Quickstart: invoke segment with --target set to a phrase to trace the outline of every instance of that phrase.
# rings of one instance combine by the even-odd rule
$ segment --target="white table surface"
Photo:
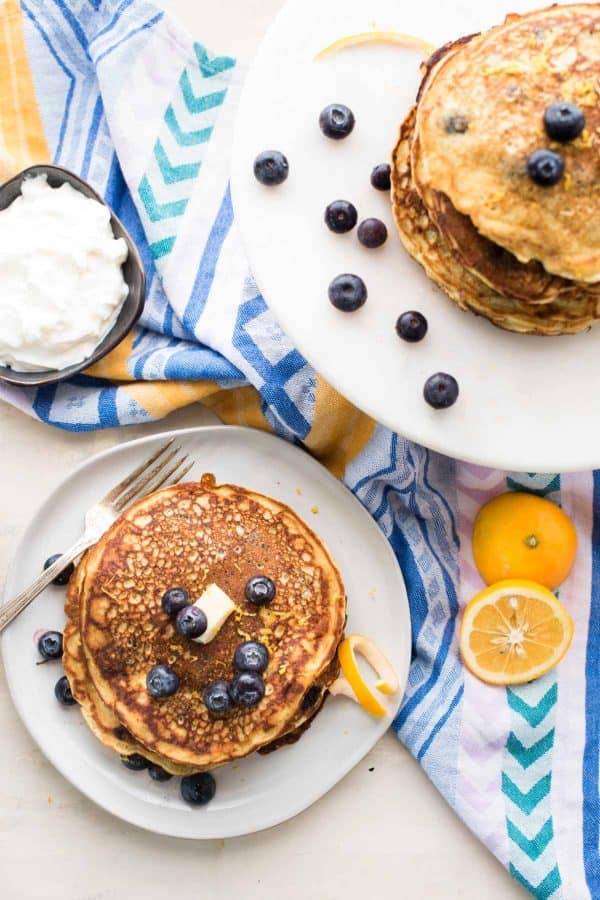
[[[0,670],[0,894],[4,900],[162,900],[176,895],[179,900],[265,900],[353,900],[370,896],[373,900],[505,900],[526,896],[451,811],[411,757],[389,733],[360,765],[322,800],[296,819],[259,835],[225,841],[189,842],[152,835],[120,822],[85,799],[47,763],[16,717]],[[0,404],[0,572],[3,576],[15,545],[41,498],[79,461],[108,446],[153,431],[212,422],[213,416],[195,405],[156,425],[77,435],[54,430]],[[220,0],[212,5],[194,0],[170,0],[164,3],[208,46],[248,60],[282,0]]]

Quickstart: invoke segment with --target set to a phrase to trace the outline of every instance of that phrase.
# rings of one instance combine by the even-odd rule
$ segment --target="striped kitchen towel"
[[[407,580],[412,616],[413,658],[405,700],[393,728],[452,806],[520,883],[541,900],[600,898],[599,818],[600,660],[600,472],[552,477],[501,473],[453,461],[406,441],[365,417],[331,389],[297,352],[270,313],[247,266],[236,229],[228,182],[231,131],[242,75],[234,58],[214,55],[147,0],[15,0],[5,0],[0,7],[0,178],[31,164],[50,160],[77,171],[100,191],[125,224],[140,248],[149,282],[146,308],[138,328],[110,355],[85,374],[65,384],[33,390],[0,387],[0,397],[50,425],[80,431],[155,420],[179,407],[201,400],[225,421],[266,429],[303,444],[341,478],[371,512],[392,545]],[[462,667],[456,639],[460,609],[482,585],[471,556],[470,535],[474,514],[484,501],[506,488],[531,491],[559,502],[576,523],[581,541],[577,564],[560,592],[577,625],[574,644],[560,667],[536,682],[515,688],[494,688],[477,681]]]

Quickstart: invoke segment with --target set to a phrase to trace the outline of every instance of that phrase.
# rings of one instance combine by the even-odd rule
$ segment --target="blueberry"
[[[123,765],[128,769],[132,771],[141,771],[149,767],[148,760],[138,753],[134,753],[130,755],[121,755],[120,759]]]
[[[77,702],[73,696],[69,682],[66,676],[63,675],[56,683],[54,689],[55,697],[61,704],[66,706],[75,705]]]
[[[250,579],[247,583],[245,589],[245,593],[246,599],[258,606],[270,604],[276,595],[276,587],[272,580],[266,576],[258,575]]]
[[[40,637],[37,644],[40,655],[46,660],[52,660],[61,658],[63,653],[63,637],[61,633],[56,631],[45,631]]]
[[[373,168],[370,178],[371,185],[378,190],[383,191],[389,191],[391,188],[391,168],[389,164],[379,164]]]
[[[367,218],[360,223],[357,234],[360,242],[364,246],[370,249],[378,248],[385,243],[388,235],[387,229],[384,223],[380,220],[376,218]]]
[[[558,153],[548,149],[540,149],[529,156],[527,162],[527,170],[530,177],[537,185],[544,187],[548,187],[556,185],[562,178],[564,174],[565,166],[563,159]]]
[[[113,733],[116,738],[121,741],[128,741],[132,740],[132,736],[128,730],[123,726],[118,726],[113,729]]]
[[[445,116],[444,123],[445,130],[449,134],[465,134],[468,130],[469,126],[469,122],[466,116],[459,114]]]
[[[267,667],[269,660],[269,653],[267,647],[262,643],[255,641],[247,641],[237,646],[234,655],[234,666],[240,672],[247,671],[252,672],[263,673]]]
[[[230,712],[232,708],[232,702],[228,682],[221,680],[209,684],[204,690],[203,695],[204,702],[209,711],[216,715],[221,715]]]
[[[179,678],[175,671],[166,665],[158,664],[153,667],[148,673],[146,679],[146,683],[148,691],[152,697],[159,699],[173,695],[179,689]]]
[[[311,686],[306,693],[303,698],[301,704],[301,710],[306,711],[314,706],[321,695],[321,689],[316,686]]]
[[[353,312],[363,306],[367,298],[367,289],[363,280],[358,275],[346,273],[340,275],[333,279],[329,286],[328,293],[329,299],[333,306],[344,312]]]
[[[254,173],[257,180],[262,184],[268,186],[273,186],[281,184],[287,179],[289,172],[289,165],[287,160],[283,153],[275,150],[262,151],[256,158],[254,164]]]
[[[396,325],[396,330],[399,337],[408,342],[417,342],[422,340],[427,333],[428,327],[427,319],[420,312],[411,310],[403,313],[398,319]]]
[[[242,672],[235,677],[230,688],[232,699],[237,706],[246,707],[256,706],[264,696],[265,690],[265,685],[263,680],[257,672]]]
[[[343,104],[334,103],[329,105],[322,110],[319,117],[319,125],[322,131],[327,137],[338,140],[347,137],[353,130],[355,123],[355,119],[351,110]]]
[[[169,616],[175,616],[181,610],[188,606],[189,602],[189,594],[184,588],[178,587],[167,590],[164,594],[161,601],[164,612]]]
[[[353,204],[344,200],[336,200],[329,204],[325,211],[325,221],[328,227],[332,232],[339,233],[345,233],[351,231],[357,223],[357,211]]]
[[[181,795],[184,801],[191,805],[204,805],[210,802],[216,794],[216,785],[215,780],[211,774],[206,772],[185,776],[181,780]]]
[[[439,372],[428,378],[424,386],[424,398],[429,405],[436,409],[443,409],[452,406],[457,400],[459,393],[459,387],[455,378],[447,373]]]
[[[161,767],[155,764],[148,764],[148,773],[151,779],[158,782],[165,782],[171,780],[172,774],[168,772]]]
[[[74,569],[73,563],[68,563],[62,571],[52,580],[52,584],[59,586],[63,586],[67,585],[73,573]],[[43,568],[45,570],[58,560],[62,554],[54,554],[45,561]]]
[[[545,111],[543,119],[546,132],[551,139],[560,142],[567,142],[576,139],[584,130],[586,123],[585,115],[575,104],[568,102],[555,102],[548,106]]]
[[[192,639],[201,635],[206,631],[207,625],[207,618],[204,612],[198,607],[192,605],[181,609],[177,614],[175,622],[175,626],[178,633],[183,637]]]

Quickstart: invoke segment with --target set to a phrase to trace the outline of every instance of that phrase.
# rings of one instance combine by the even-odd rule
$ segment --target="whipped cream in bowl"
[[[145,280],[143,267],[135,245],[119,220],[93,188],[68,170],[56,166],[40,165],[29,168],[0,187],[0,380],[16,384],[37,385],[58,382],[86,368],[104,356],[126,336],[141,314],[145,297]]]

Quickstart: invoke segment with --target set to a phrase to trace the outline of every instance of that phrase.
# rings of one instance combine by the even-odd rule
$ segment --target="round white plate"
[[[114,753],[106,749],[92,736],[75,707],[61,708],[53,696],[53,685],[62,673],[59,663],[41,664],[32,637],[38,628],[63,628],[64,588],[50,587],[6,630],[1,644],[9,689],[20,716],[45,755],[77,788],[105,809],[131,823],[156,832],[184,838],[222,838],[254,832],[278,824],[305,809],[335,785],[374,745],[390,724],[390,718],[375,720],[346,698],[329,698],[313,725],[297,744],[265,757],[256,755],[216,771],[217,795],[208,807],[192,809],[180,799],[178,778],[163,785],[152,782],[146,774],[127,771]],[[348,594],[348,631],[369,634],[392,660],[404,689],[410,656],[410,621],[405,588],[399,566],[384,536],[361,505],[344,486],[302,450],[261,432],[232,427],[206,427],[172,433],[198,462],[187,478],[193,479],[210,470],[220,482],[237,483],[271,495],[292,507],[313,526],[330,548],[341,569]],[[80,533],[85,510],[149,454],[166,435],[155,435],[118,446],[91,459],[65,480],[44,503],[24,535],[7,580],[6,599],[33,581],[46,557],[69,545]],[[400,693],[389,707],[393,715],[400,701]]]
[[[346,49],[316,62],[315,54],[337,38],[376,27],[420,36],[437,45],[500,22],[507,12],[521,12],[540,6],[539,0],[456,0],[420,0],[410,3],[387,0],[289,0],[265,37],[245,84],[236,128],[232,182],[235,207],[250,263],[262,292],[285,331],[314,367],[354,404],[401,434],[448,455],[500,468],[530,471],[561,471],[591,468],[600,464],[600,416],[594,411],[593,398],[600,395],[600,326],[580,336],[541,338],[511,334],[459,309],[436,288],[404,250],[397,235],[387,195],[371,188],[368,175],[375,164],[388,160],[403,117],[413,103],[418,85],[420,54],[397,46],[371,45]],[[322,220],[326,204],[338,197],[354,201],[360,217],[376,216],[386,221],[390,237],[382,249],[368,251],[360,246],[354,232],[341,236],[330,233]],[[329,304],[326,291],[333,276],[351,271],[363,276],[370,293],[365,307],[353,314],[340,313]],[[455,407],[444,411],[430,410],[421,397],[425,379],[436,371],[450,371],[459,381],[461,393]],[[254,178],[251,167],[258,151],[275,148],[286,153],[290,166],[289,180],[277,188],[264,188]],[[345,102],[356,114],[356,128],[347,139],[332,142],[321,134],[317,122],[321,109],[330,102]],[[431,329],[423,343],[411,345],[398,339],[394,327],[398,315],[409,308],[423,311]]]

